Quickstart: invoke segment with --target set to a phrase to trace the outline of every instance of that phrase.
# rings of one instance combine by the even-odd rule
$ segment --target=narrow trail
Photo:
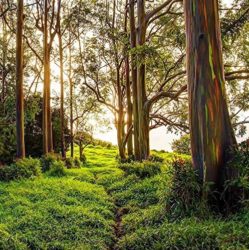
[[[121,207],[117,207],[115,211],[115,221],[114,230],[115,236],[115,240],[113,244],[110,248],[110,250],[118,250],[118,248],[117,244],[119,240],[122,236],[123,235],[122,222],[122,218],[123,212],[122,214],[122,209]]]
[[[116,202],[112,194],[108,188],[109,187],[104,184],[98,184],[98,179],[103,173],[99,172],[93,172],[95,183],[102,186],[103,187],[113,203],[115,209],[113,218],[114,222],[113,229],[114,240],[112,244],[110,245],[108,249],[111,250],[117,250],[119,249],[118,244],[119,240],[124,236],[124,232],[122,222],[122,217],[127,213],[127,209],[126,209]],[[115,169],[116,163],[116,159],[114,162],[113,157],[115,157],[116,151],[113,155],[109,153],[107,154],[100,151],[98,153],[98,157],[102,157],[102,163],[100,167],[97,162],[94,155],[89,160],[91,167],[101,169],[102,169],[105,173],[106,169],[113,170],[114,167]],[[112,175],[112,171],[110,171],[109,174]],[[115,171],[113,171],[114,175]]]

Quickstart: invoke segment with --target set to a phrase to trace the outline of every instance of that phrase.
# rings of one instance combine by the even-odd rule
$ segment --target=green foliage
[[[42,171],[45,172],[50,170],[51,166],[55,161],[60,160],[60,156],[56,154],[50,153],[45,156],[42,156],[41,161],[42,167]]]
[[[202,184],[198,180],[197,174],[194,170],[191,162],[179,158],[174,160],[168,174],[171,176],[171,179],[169,188],[165,194],[166,195],[165,200],[166,207],[168,214],[168,219],[173,220],[180,219],[184,217],[199,213],[203,213],[207,215],[208,210],[205,206],[205,199],[202,203],[202,190],[203,192]]]
[[[148,160],[152,162],[156,162],[163,163],[164,159],[164,158],[160,156],[155,154],[151,154]]]
[[[171,146],[173,151],[180,154],[185,154],[189,155],[191,153],[190,142],[190,137],[187,133],[186,135],[180,137],[180,138],[173,141]]]
[[[75,180],[83,182],[95,183],[95,181],[94,174],[89,171],[91,170],[87,169],[82,169],[83,168],[79,169],[71,169],[66,171],[67,176],[72,176],[73,178],[73,180]]]
[[[119,167],[121,169],[128,175],[134,174],[141,178],[146,178],[154,176],[160,173],[161,173],[161,164],[157,162],[143,161],[145,162],[139,163],[141,162],[123,163],[119,164],[118,168]]]
[[[229,168],[232,173],[232,178],[226,182],[226,188],[228,191],[231,190],[236,191],[234,190],[239,190],[238,194],[237,195],[239,194],[239,199],[243,202],[248,202],[249,196],[249,141],[247,140],[238,145],[238,147],[234,149],[234,155],[232,160],[229,164]]]
[[[9,164],[13,162],[13,159],[16,153],[16,143],[15,136],[16,132],[15,125],[14,123],[11,124],[7,119],[3,118],[0,117],[0,165],[3,164]]]
[[[74,160],[74,164],[75,168],[80,168],[81,166],[82,161],[77,157],[75,157]]]
[[[249,214],[247,205],[242,211],[225,219],[218,214],[211,214],[205,200],[202,196],[203,188],[198,182],[191,165],[189,156],[184,155],[180,158],[178,154],[152,151],[154,155],[164,159],[164,164],[159,162],[125,163],[123,169],[118,167],[115,158],[117,152],[115,148],[108,149],[104,147],[86,147],[85,152],[88,162],[80,168],[65,169],[63,162],[55,155],[49,155],[45,158],[48,171],[43,177],[32,180],[25,180],[18,182],[0,183],[0,249],[108,249],[113,248],[120,249],[249,249]],[[245,147],[238,149],[239,156],[234,164],[245,170],[243,178],[246,179],[247,171],[240,165],[247,166],[248,160]],[[123,233],[119,240],[114,238],[115,211],[117,208],[122,217],[121,229]],[[75,152],[76,157],[80,156],[77,146]]]
[[[41,174],[41,168],[40,161],[37,159],[29,158],[19,159],[18,161],[7,166],[1,166],[0,169],[0,180],[2,181],[6,181],[19,180],[33,177],[40,176]]]
[[[70,157],[67,157],[65,160],[65,166],[69,169],[75,168],[74,162],[74,158]]]
[[[62,177],[66,175],[66,171],[65,167],[64,162],[59,160],[60,161],[54,161],[50,166],[50,168],[48,172],[47,171],[48,176],[57,177]]]
[[[127,235],[122,239],[120,240],[119,245],[120,249],[192,249],[244,249],[248,249],[249,245],[249,234],[247,228],[248,224],[242,222],[238,223],[236,220],[232,221],[223,221],[214,219],[205,221],[200,221],[194,218],[186,219],[178,223],[177,222],[173,223],[164,222],[161,226],[151,227],[142,227],[133,233]]]
[[[25,249],[25,245],[20,242],[9,233],[4,225],[0,224],[0,249]]]
[[[82,154],[79,159],[81,163],[85,164],[87,160],[85,154]]]
[[[63,178],[59,180],[56,178],[49,178],[33,181],[17,182],[13,182],[9,184],[0,184],[0,201],[1,205],[0,210],[0,219],[1,223],[0,230],[0,246],[5,243],[8,247],[0,249],[102,249],[106,249],[112,244],[113,238],[112,222],[113,214],[113,204],[109,202],[109,198],[105,191],[102,187],[88,183]]]

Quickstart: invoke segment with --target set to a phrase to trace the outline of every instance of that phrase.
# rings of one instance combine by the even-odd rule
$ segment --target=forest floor
[[[249,249],[249,210],[245,210],[226,219],[211,215],[207,210],[204,217],[190,214],[174,219],[174,214],[166,215],[165,202],[170,189],[172,179],[167,172],[167,166],[176,154],[157,152],[152,152],[164,158],[162,173],[146,178],[141,178],[134,174],[125,174],[117,165],[116,157],[117,153],[115,148],[90,147],[85,149],[87,164],[79,169],[67,169],[65,177],[50,177],[45,174],[41,177],[29,180],[15,181],[8,183],[0,183],[0,249],[92,249],[205,249]],[[175,214],[179,215],[177,204],[171,203],[175,208]]]

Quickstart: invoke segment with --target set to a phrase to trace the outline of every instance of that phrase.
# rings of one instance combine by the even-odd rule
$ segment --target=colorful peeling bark
[[[199,172],[200,176],[203,181],[211,181],[217,184],[221,183],[225,165],[230,156],[229,149],[236,144],[236,141],[229,117],[225,91],[224,68],[222,58],[222,49],[219,18],[218,13],[218,0],[185,0],[184,6],[185,10],[187,45],[187,67],[188,81],[189,103],[190,119],[191,137],[192,157],[194,166]]]

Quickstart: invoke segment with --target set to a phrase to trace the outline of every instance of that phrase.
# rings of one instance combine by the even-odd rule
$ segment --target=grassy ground
[[[71,169],[66,171],[66,176],[58,178],[45,175],[39,178],[17,182],[0,183],[0,249],[107,249],[249,249],[249,214],[246,210],[226,220],[207,214],[202,218],[194,215],[172,220],[172,216],[166,213],[165,205],[171,184],[171,178],[167,171],[167,166],[176,155],[157,151],[153,153],[163,157],[165,162],[160,173],[147,178],[141,178],[134,174],[127,175],[120,169],[116,167],[116,159],[117,152],[115,148],[108,149],[97,146],[85,148],[85,152],[87,159],[87,164],[80,169]],[[76,157],[78,152],[76,147]]]

